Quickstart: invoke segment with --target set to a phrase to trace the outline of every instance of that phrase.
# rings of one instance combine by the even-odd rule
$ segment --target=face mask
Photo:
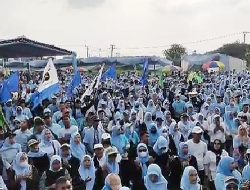
[[[141,157],[145,157],[149,154],[146,152],[140,152],[139,155]]]
[[[22,162],[20,163],[20,167],[24,167],[28,166],[28,162],[26,160],[25,162]]]

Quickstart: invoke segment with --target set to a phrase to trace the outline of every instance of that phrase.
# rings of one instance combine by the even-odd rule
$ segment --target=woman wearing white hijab
[[[82,160],[79,169],[79,173],[81,177],[81,179],[85,182],[86,188],[86,190],[93,190],[93,189],[95,182],[95,168],[93,160],[89,155],[85,155]]]
[[[202,186],[199,184],[199,180],[200,180],[196,169],[192,166],[187,166],[184,170],[181,180],[181,190],[202,190]]]
[[[70,146],[71,152],[73,156],[79,159],[80,162],[82,158],[82,155],[83,157],[86,153],[85,147],[84,145],[81,141],[81,137],[79,133],[77,132],[72,134],[71,133]]]
[[[62,167],[62,161],[60,156],[56,155],[53,155],[50,161],[50,166],[49,170],[45,171],[40,180],[39,186],[39,190],[54,189],[55,189],[55,183],[57,179],[63,176],[64,176],[68,179],[70,179],[70,176],[67,170]]]
[[[28,164],[28,159],[27,154],[23,152],[19,152],[16,156],[15,163],[14,161],[13,168],[15,172],[17,186],[20,187],[19,190],[27,190],[38,189],[38,180],[37,182],[38,175],[37,171],[35,168]]]
[[[42,135],[41,143],[39,144],[40,146],[40,148],[42,152],[46,152],[49,158],[50,158],[54,155],[59,155],[60,153],[60,149],[61,145],[60,144],[57,140],[53,140],[53,136],[51,131],[49,131],[51,130],[46,128],[46,129],[43,130]]]
[[[151,124],[155,124],[154,123],[152,119],[152,113],[148,112],[146,112],[144,118],[144,123],[146,124],[148,131],[149,129]]]
[[[154,103],[152,99],[150,99],[147,106],[146,111],[146,112],[150,112],[153,116],[156,110],[155,104]]]
[[[167,188],[168,183],[166,179],[164,178],[162,174],[161,169],[157,164],[150,164],[148,168],[147,174],[144,178],[144,183],[147,190],[168,190],[168,186]]]

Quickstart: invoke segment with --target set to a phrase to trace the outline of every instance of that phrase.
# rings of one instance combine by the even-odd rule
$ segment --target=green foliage
[[[181,65],[181,57],[186,54],[186,47],[185,49],[182,45],[178,44],[172,44],[170,48],[166,50],[163,50],[163,53],[167,60],[168,59],[172,61],[173,61],[174,65],[179,66]]]

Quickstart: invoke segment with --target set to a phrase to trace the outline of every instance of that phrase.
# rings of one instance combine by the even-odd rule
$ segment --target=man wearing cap
[[[104,148],[102,144],[95,144],[94,147],[94,154],[95,152],[93,159],[94,163],[96,168],[102,167],[105,163],[106,158],[105,157]]]
[[[34,127],[30,129],[33,134],[30,138],[31,140],[32,138],[37,140],[40,142],[41,142],[42,134],[42,132],[44,129],[45,128],[43,119],[42,118],[37,116],[37,117],[34,118]]]
[[[48,169],[50,164],[49,159],[49,158],[46,153],[42,152],[39,147],[39,141],[38,141],[35,139],[30,139],[28,142],[29,151],[27,155],[28,155],[29,162],[33,164],[31,165],[34,165],[38,171],[38,176],[40,176],[42,175],[44,171]]]
[[[205,171],[204,170],[204,158],[207,152],[207,144],[202,141],[201,140],[201,136],[203,132],[203,131],[200,127],[196,126],[192,129],[192,139],[191,139],[187,141],[189,152],[192,155],[196,157],[198,165],[198,173],[201,180],[201,184],[204,184]]]
[[[101,139],[102,135],[104,132],[104,130],[99,126],[100,122],[99,117],[98,119],[97,115],[93,115],[91,119],[93,120],[93,125],[85,130],[84,139],[84,143],[87,149],[90,154],[93,154],[93,149],[95,144],[97,144],[101,143]]]

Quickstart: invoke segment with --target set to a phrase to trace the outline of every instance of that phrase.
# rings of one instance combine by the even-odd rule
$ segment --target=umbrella
[[[225,68],[225,64],[219,61],[210,61],[210,62],[203,64],[202,69],[205,70],[206,70],[210,68],[215,68],[219,67],[220,70],[223,70]]]

